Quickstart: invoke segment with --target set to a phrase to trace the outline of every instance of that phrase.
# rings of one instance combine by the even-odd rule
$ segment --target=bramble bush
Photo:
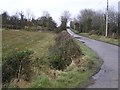
[[[30,70],[30,65],[31,59],[30,61],[31,55],[33,52],[31,51],[25,50],[27,51],[17,51],[13,50],[13,51],[7,54],[7,56],[3,57],[2,61],[3,59],[2,72],[2,81],[3,83],[7,83],[11,81],[11,79],[17,77],[18,79],[22,77],[23,76],[27,76],[23,78],[26,80],[29,80],[30,76],[31,68]]]
[[[56,39],[56,41],[55,45],[50,48],[50,56],[49,54],[50,58],[50,62],[52,67],[59,70],[63,70],[68,66],[71,64],[72,60],[73,59],[78,57],[81,56],[82,53],[81,52],[80,48],[73,39],[71,36],[70,38],[70,36],[66,31],[62,31],[58,36]]]

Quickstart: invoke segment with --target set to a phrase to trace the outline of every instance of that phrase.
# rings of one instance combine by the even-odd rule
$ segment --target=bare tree
[[[88,33],[92,31],[93,34],[104,35],[105,33],[105,23],[106,17],[103,11],[94,11],[90,9],[87,9],[83,10],[79,13],[78,18],[77,16],[80,26],[81,29],[81,24],[83,26],[82,31],[84,32],[88,32]],[[113,6],[111,9],[110,7],[108,12],[109,20],[109,27],[108,34],[111,38],[111,36],[114,36],[112,37],[117,36],[118,31],[117,27],[118,29],[118,12],[113,9]],[[72,21],[75,22],[75,21],[76,20]]]
[[[60,20],[61,18],[61,26],[60,24],[61,30],[66,30],[67,24],[70,19],[71,14],[70,13],[69,11],[64,11],[62,14]]]
[[[118,12],[116,11],[112,8],[110,8],[108,12],[109,18],[109,36],[113,35],[111,36],[115,37],[115,34],[119,33],[118,32]]]
[[[92,29],[98,31],[100,33],[98,34],[103,34],[104,36],[105,32],[105,16],[104,12],[100,11],[96,11],[94,17],[92,19]]]
[[[77,18],[78,18],[80,26],[82,25],[84,27],[82,28],[83,30],[81,31],[85,32],[89,32],[92,28],[92,20],[95,14],[95,12],[93,10],[89,9],[85,9],[81,11],[80,12]]]
[[[51,17],[50,16],[49,12],[47,11],[43,11],[42,17],[43,16],[45,16],[47,18]]]
[[[30,21],[34,15],[33,15],[31,10],[29,9],[27,9],[26,12],[28,21]]]
[[[27,24],[29,31],[31,28],[32,25],[33,27],[33,23],[31,21],[34,16],[31,10],[29,9],[28,8],[26,12],[27,16]]]

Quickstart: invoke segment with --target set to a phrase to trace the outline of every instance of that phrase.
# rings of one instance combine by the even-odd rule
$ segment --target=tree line
[[[101,35],[105,35],[106,18],[106,16],[104,12],[102,11],[95,11],[90,9],[86,9],[81,11],[80,12],[77,17],[74,18],[70,23],[70,27],[82,33],[87,33]],[[120,31],[119,33],[118,29],[119,31],[118,26],[118,22],[120,22],[118,15],[119,13],[113,9],[109,9],[108,14],[109,18],[108,23],[109,21],[108,26],[109,26],[108,31],[108,36],[111,37],[118,37],[116,36],[120,35]]]
[[[50,16],[49,12],[45,11],[44,11],[42,16],[36,19],[31,15],[29,11],[28,10],[27,14],[28,12],[27,17],[26,19],[25,15],[21,12],[15,15],[11,16],[6,12],[4,12],[0,15],[2,15],[2,26],[3,28],[16,29],[30,29],[32,28],[36,30],[41,30],[39,29],[45,30],[43,29],[52,31],[57,30],[61,31],[62,30],[66,30],[67,26],[67,24],[70,20],[70,28],[74,29],[82,33],[87,33],[101,35],[105,35],[106,16],[104,12],[102,11],[95,11],[91,9],[83,9],[85,10],[81,10],[77,16],[78,17],[72,18],[71,19],[71,15],[69,11],[63,11],[60,17],[61,24],[58,26],[56,22],[53,20],[52,16]],[[116,11],[113,9],[109,9],[108,16],[109,16],[108,25],[109,26],[108,31],[108,36],[111,37],[117,37],[120,33],[118,28],[120,20],[119,18],[120,14]]]
[[[26,18],[24,14],[23,13],[23,12],[16,13],[16,14],[11,16],[6,12],[4,12],[1,14],[2,18],[2,27],[8,29],[26,29],[30,30],[28,29],[39,30],[43,30],[43,29],[52,31],[55,30],[59,30],[57,29],[62,30],[66,30],[68,20],[70,16],[70,15],[69,11],[64,11],[61,16],[60,18],[61,22],[61,25],[59,26],[57,26],[57,23],[53,20],[52,16],[50,16],[49,12],[45,11],[44,11],[42,16],[37,18],[36,20],[28,10],[27,15],[27,16]]]
[[[30,16],[29,12],[28,15],[27,19],[24,14],[22,12],[11,16],[6,12],[4,12],[0,15],[2,15],[2,26],[3,28],[14,29],[28,29],[39,25],[44,27],[48,27],[48,29],[51,29],[56,27],[56,23],[55,22],[49,14],[49,13],[46,12],[46,14],[42,16],[37,19],[33,18],[35,17]],[[37,28],[38,27],[34,28],[37,29]]]

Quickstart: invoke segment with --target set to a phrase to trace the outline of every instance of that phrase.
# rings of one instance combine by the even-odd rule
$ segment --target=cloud
[[[15,12],[19,11],[23,11],[25,13],[28,8],[33,12],[35,17],[37,18],[37,17],[41,16],[43,11],[48,11],[54,19],[58,22],[59,20],[59,18],[61,14],[64,10],[68,10],[72,14],[72,18],[73,17],[78,14],[81,9],[90,8],[88,9],[101,10],[99,9],[105,10],[106,6],[106,0],[0,0],[0,13],[4,11],[9,11],[7,12],[11,14],[15,14]],[[116,5],[118,1],[119,0],[108,0],[110,1],[110,5],[114,6],[115,8],[116,9],[117,9],[117,5]]]

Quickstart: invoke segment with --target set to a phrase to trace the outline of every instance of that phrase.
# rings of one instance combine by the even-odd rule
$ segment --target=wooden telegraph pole
[[[109,1],[107,0],[107,5],[106,18],[106,31],[105,35],[107,38],[108,34],[108,7]]]

